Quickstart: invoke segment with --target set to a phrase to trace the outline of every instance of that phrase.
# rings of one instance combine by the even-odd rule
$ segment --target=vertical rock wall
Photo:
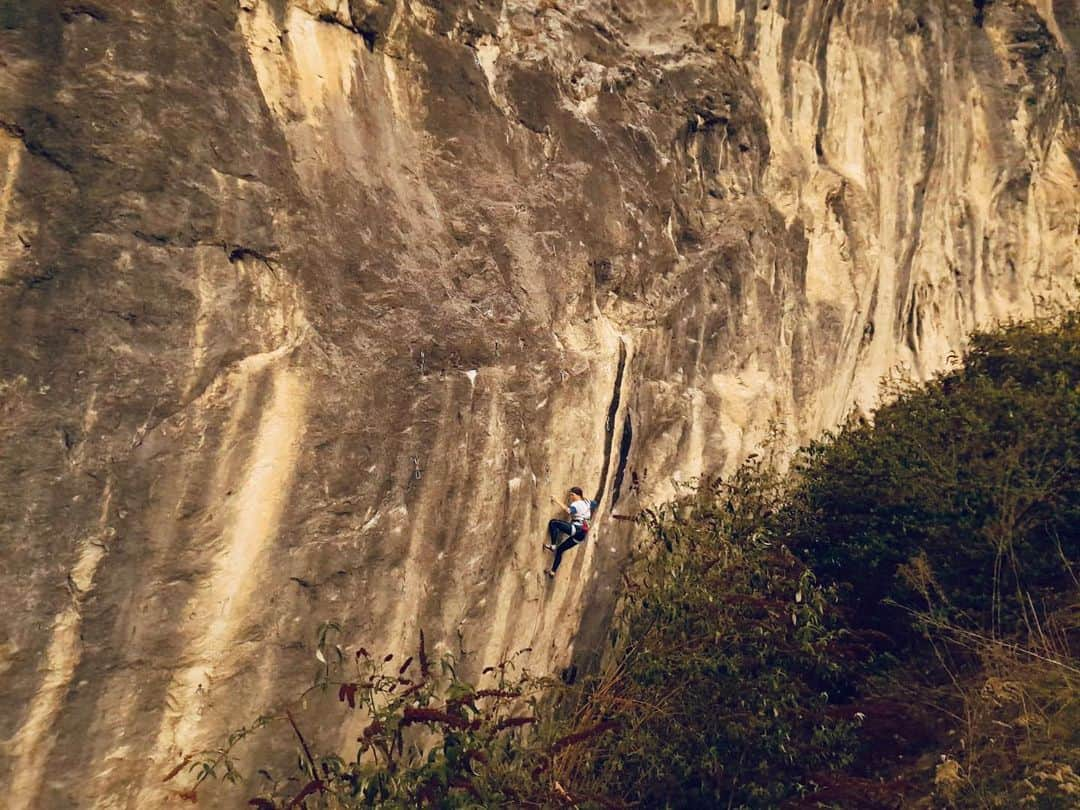
[[[873,403],[880,377],[901,362],[922,376],[942,366],[970,327],[1010,314],[1028,314],[1068,294],[1078,273],[1077,15],[1067,2],[770,2],[545,2],[370,0],[103,0],[78,4],[40,1],[0,5],[0,236],[0,674],[0,779],[11,807],[148,808],[169,798],[161,777],[181,758],[310,682],[315,625],[334,618],[349,629],[342,642],[395,651],[415,648],[418,630],[473,669],[529,645],[529,666],[545,670],[594,655],[630,535],[611,515],[672,494],[678,481],[732,468],[778,423],[794,443]],[[550,585],[539,546],[552,495],[575,483],[605,496],[595,540],[573,552]],[[324,742],[349,738],[349,728],[326,728]]]
[[[817,324],[837,323],[844,347],[838,360],[839,384],[820,391],[820,409],[829,424],[848,403],[872,404],[880,376],[898,361],[922,376],[932,372],[977,324],[1034,311],[1073,292],[1077,269],[1077,167],[1080,163],[1075,64],[1078,41],[1075,3],[1015,0],[899,3],[814,1],[768,3],[707,2],[698,5],[701,19],[731,35],[734,49],[753,71],[768,127],[772,151],[764,179],[765,193],[786,219],[803,221],[808,239],[806,296]]]

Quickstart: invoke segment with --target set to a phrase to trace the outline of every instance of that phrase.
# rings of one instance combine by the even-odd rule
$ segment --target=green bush
[[[828,591],[820,588],[811,572],[788,550],[772,542],[764,530],[780,496],[779,482],[754,458],[732,480],[701,488],[691,502],[646,512],[642,519],[656,544],[632,569],[629,589],[616,626],[614,663],[590,694],[578,723],[601,718],[619,723],[620,732],[587,749],[565,774],[566,783],[587,787],[588,792],[646,807],[771,807],[810,788],[813,774],[850,763],[855,744],[852,725],[829,717],[829,698],[848,689],[836,650],[841,635]]]
[[[899,390],[897,400],[877,411],[872,424],[859,418],[804,451],[795,469],[800,481],[783,516],[783,530],[792,544],[829,583],[842,583],[856,618],[903,635],[911,621],[904,611],[882,605],[887,600],[905,608],[926,606],[910,579],[900,576],[904,564],[919,556],[927,562],[944,619],[995,632],[1013,631],[1025,614],[1029,594],[1056,591],[1073,586],[1070,570],[1080,549],[1080,318],[1076,313],[1056,319],[1018,324],[973,335],[963,368],[940,376],[924,387]]]
[[[235,783],[245,780],[234,764],[234,749],[254,732],[272,725],[294,740],[295,767],[274,773],[265,763],[259,770],[262,788],[246,804],[265,810],[284,808],[346,810],[376,806],[387,808],[482,808],[502,806],[557,806],[567,794],[550,779],[554,758],[607,731],[606,726],[573,735],[552,719],[551,700],[558,693],[556,682],[516,670],[512,659],[484,669],[480,686],[460,678],[451,655],[428,661],[422,635],[418,655],[398,663],[392,654],[372,657],[365,649],[346,650],[331,641],[339,626],[329,622],[320,628],[316,655],[321,663],[315,684],[279,714],[259,718],[253,725],[230,734],[225,744],[183,764],[195,775],[195,786],[179,795],[193,800],[204,782],[216,776]],[[302,733],[301,726],[341,727],[344,713],[361,712],[365,724],[351,752],[321,751]],[[336,710],[304,711],[308,698],[336,694]],[[168,778],[179,775],[180,766]]]

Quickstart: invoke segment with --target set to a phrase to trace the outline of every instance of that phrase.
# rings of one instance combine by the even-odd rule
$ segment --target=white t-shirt
[[[580,499],[572,502],[569,506],[569,510],[572,524],[578,525],[585,521],[591,520],[591,505],[589,501],[584,499]]]

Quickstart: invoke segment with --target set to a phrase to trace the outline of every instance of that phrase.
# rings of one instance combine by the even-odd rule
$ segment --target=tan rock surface
[[[1080,15],[1068,0],[691,2],[272,0],[0,4],[0,601],[1,783],[11,808],[145,808],[169,798],[160,778],[182,757],[311,682],[315,625],[332,618],[349,628],[345,642],[393,652],[415,647],[418,629],[474,669],[523,646],[539,671],[595,658],[630,535],[611,516],[673,494],[677,481],[731,469],[779,424],[793,444],[876,402],[880,379],[900,363],[923,377],[943,365],[971,327],[1062,301],[1080,276],[1077,75]],[[542,577],[547,498],[575,482],[604,497],[594,541],[572,552],[552,585]],[[350,728],[329,727],[324,741],[349,740]]]

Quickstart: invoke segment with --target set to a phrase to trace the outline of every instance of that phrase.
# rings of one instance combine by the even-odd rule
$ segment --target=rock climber
[[[568,492],[569,505],[564,504],[554,497],[550,498],[552,502],[568,513],[569,521],[552,519],[547,526],[550,542],[545,544],[544,548],[555,553],[552,565],[545,572],[549,577],[553,577],[561,562],[563,554],[585,540],[589,531],[589,522],[598,503],[585,499],[581,487],[572,487]],[[567,535],[566,539],[559,543],[559,535]]]

